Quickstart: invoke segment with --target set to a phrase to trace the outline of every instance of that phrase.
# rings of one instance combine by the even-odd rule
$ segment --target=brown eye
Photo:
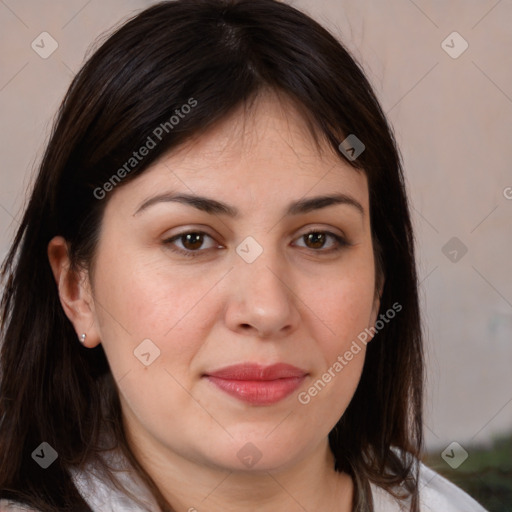
[[[307,246],[314,249],[317,249],[322,248],[325,243],[326,238],[325,233],[319,232],[313,232],[305,235],[303,235],[305,240],[306,244],[312,244]]]
[[[193,250],[198,249],[202,246],[203,242],[203,234],[201,233],[192,232],[179,236],[185,249]]]
[[[327,231],[312,231],[305,234],[300,237],[304,242],[307,248],[320,253],[326,253],[339,250],[346,246],[350,245],[344,238],[334,233]],[[321,250],[329,239],[334,240],[327,249]]]
[[[186,256],[193,257],[198,256],[205,252],[208,249],[214,247],[213,238],[206,233],[199,231],[191,231],[187,232],[184,232],[173,237],[163,241],[164,245],[168,247],[172,251]],[[205,242],[205,237],[211,240],[209,247],[204,248],[203,246]],[[180,245],[176,244],[180,241]]]

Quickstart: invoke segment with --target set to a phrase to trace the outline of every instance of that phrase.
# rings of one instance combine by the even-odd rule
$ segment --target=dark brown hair
[[[384,312],[397,302],[403,307],[396,320],[385,324],[369,345],[360,382],[350,405],[328,437],[337,469],[349,473],[356,481],[354,511],[373,511],[369,482],[393,492],[406,489],[412,496],[411,510],[418,511],[417,465],[422,449],[423,354],[413,236],[399,152],[386,118],[361,68],[338,41],[315,21],[287,4],[272,0],[180,0],[159,3],[141,12],[117,29],[91,56],[73,80],[59,110],[21,225],[2,267],[3,280],[0,415],[0,497],[21,501],[42,511],[89,510],[70,479],[68,469],[92,460],[101,463],[101,431],[108,431],[156,496],[163,510],[173,510],[132,455],[124,433],[117,390],[101,345],[93,349],[83,348],[62,308],[47,255],[48,242],[58,234],[68,241],[73,269],[91,268],[108,194],[100,200],[97,192],[161,124],[192,98],[196,103],[191,114],[184,116],[117,186],[130,182],[159,158],[268,90],[287,96],[300,110],[316,141],[321,139],[358,172],[365,172],[369,183],[371,225],[378,279],[386,277],[379,311]],[[44,440],[58,451],[59,458],[45,471],[32,461],[31,452]],[[337,147],[351,133],[366,144],[364,152],[355,160],[346,157]]]

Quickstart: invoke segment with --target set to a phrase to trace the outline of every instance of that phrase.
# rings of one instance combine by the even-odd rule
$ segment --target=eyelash
[[[207,250],[202,249],[194,250],[186,250],[175,247],[172,247],[172,243],[176,240],[181,239],[189,234],[204,235],[213,239],[208,233],[201,231],[186,231],[163,241],[163,242],[171,251],[190,258],[194,258],[199,256]],[[316,249],[308,249],[311,251],[317,253],[329,254],[337,252],[350,245],[343,237],[332,232],[323,230],[312,230],[300,235],[299,239],[311,234],[325,234],[335,239],[337,246],[333,249],[326,250]]]

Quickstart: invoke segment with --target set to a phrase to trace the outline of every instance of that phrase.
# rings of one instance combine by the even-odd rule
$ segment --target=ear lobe
[[[57,286],[61,304],[66,315],[73,325],[78,337],[83,333],[87,334],[85,345],[91,348],[99,344],[100,340],[95,326],[94,313],[94,305],[88,276],[86,272],[73,272],[70,268],[70,262],[67,242],[63,237],[57,236],[52,239],[48,245],[48,258]]]

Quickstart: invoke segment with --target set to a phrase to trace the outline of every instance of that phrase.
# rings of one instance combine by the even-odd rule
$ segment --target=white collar
[[[71,468],[70,472],[74,483],[83,498],[94,512],[160,512],[158,505],[147,487],[133,470],[124,456],[119,452],[108,452],[104,457],[110,466],[115,468],[115,475],[123,486],[141,501],[143,505],[139,504],[112,484],[107,476],[95,465],[88,463],[84,469]]]
[[[115,456],[112,452],[108,452],[108,463],[116,469],[116,475],[121,484],[143,503],[139,504],[124,493],[113,486],[108,478],[100,473],[97,468],[90,463],[82,471],[75,468],[70,470],[72,478],[81,495],[94,512],[162,512],[147,487],[133,470],[124,456],[118,451]],[[460,489],[440,475],[420,462],[420,477],[419,481],[420,495],[420,511],[425,512],[436,512],[440,510],[444,512],[488,512]],[[401,512],[405,510],[390,493],[375,484],[370,483],[376,512]]]
[[[142,506],[111,484],[110,480],[93,465],[89,464],[82,470],[73,467],[70,472],[74,482],[81,495],[94,512],[160,512],[160,509],[148,489],[133,470],[129,470],[129,465],[119,451],[115,456],[109,453],[107,463],[116,468],[116,476],[122,485],[145,504]],[[397,504],[389,493],[371,483],[370,487],[376,504],[376,512],[399,511]]]

